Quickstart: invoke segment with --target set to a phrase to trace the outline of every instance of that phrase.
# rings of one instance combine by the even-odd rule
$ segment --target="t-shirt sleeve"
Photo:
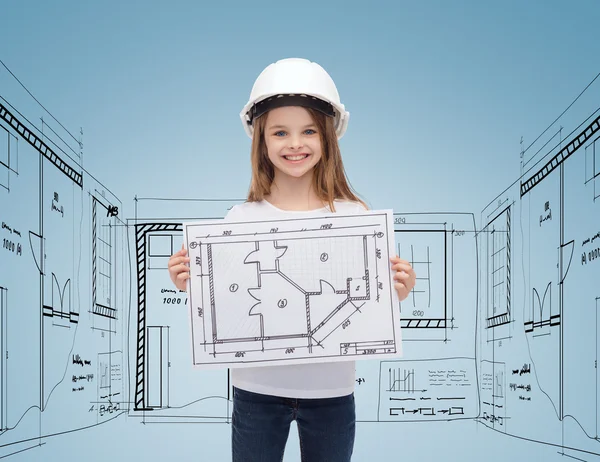
[[[230,222],[235,221],[239,218],[240,214],[239,206],[235,205],[234,206],[230,208],[224,218],[225,223],[226,222]]]
[[[361,213],[362,212],[370,210],[368,209],[370,208],[366,207],[361,203],[357,201],[356,203],[355,201],[356,211],[357,213]]]

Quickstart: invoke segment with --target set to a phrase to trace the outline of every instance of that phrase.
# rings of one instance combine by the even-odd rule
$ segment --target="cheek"
[[[282,141],[271,139],[267,139],[269,140],[265,140],[265,143],[270,156],[277,153],[282,149],[283,145]]]
[[[276,152],[276,148],[272,142],[266,141],[265,144],[267,151],[267,156],[270,158],[272,158]]]
[[[322,155],[322,150],[321,145],[319,141],[315,141],[317,142],[311,143],[311,149],[315,156],[316,157],[320,158]]]

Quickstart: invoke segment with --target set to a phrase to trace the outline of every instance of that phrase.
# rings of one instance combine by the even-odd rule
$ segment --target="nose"
[[[289,148],[292,149],[299,149],[304,146],[303,145],[302,138],[299,134],[294,134],[289,137]]]

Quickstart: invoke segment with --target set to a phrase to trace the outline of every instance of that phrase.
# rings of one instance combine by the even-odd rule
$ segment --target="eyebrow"
[[[284,129],[288,128],[284,125],[275,125],[267,127],[268,130],[279,129]],[[301,128],[315,127],[316,125],[315,123],[311,123],[309,124],[308,124]]]

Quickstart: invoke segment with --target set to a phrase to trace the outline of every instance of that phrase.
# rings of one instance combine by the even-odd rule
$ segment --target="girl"
[[[247,201],[232,208],[224,219],[238,221],[305,216],[329,212],[357,213],[368,208],[350,188],[344,170],[338,142],[346,130],[349,114],[341,103],[334,82],[322,67],[305,59],[289,58],[269,65],[258,77],[252,89],[250,99],[240,114],[246,131],[252,140],[251,155],[252,177]],[[355,365],[352,361],[341,362],[241,368],[232,368],[231,375],[233,388],[232,439],[233,462],[282,461],[291,421],[297,422],[302,460],[310,462],[346,462],[351,460],[355,436],[355,405],[354,401]],[[415,274],[410,264],[396,256],[391,259],[399,299],[404,300],[415,285]],[[179,289],[185,290],[189,272],[187,252],[183,248],[171,257],[169,264],[170,278]]]

